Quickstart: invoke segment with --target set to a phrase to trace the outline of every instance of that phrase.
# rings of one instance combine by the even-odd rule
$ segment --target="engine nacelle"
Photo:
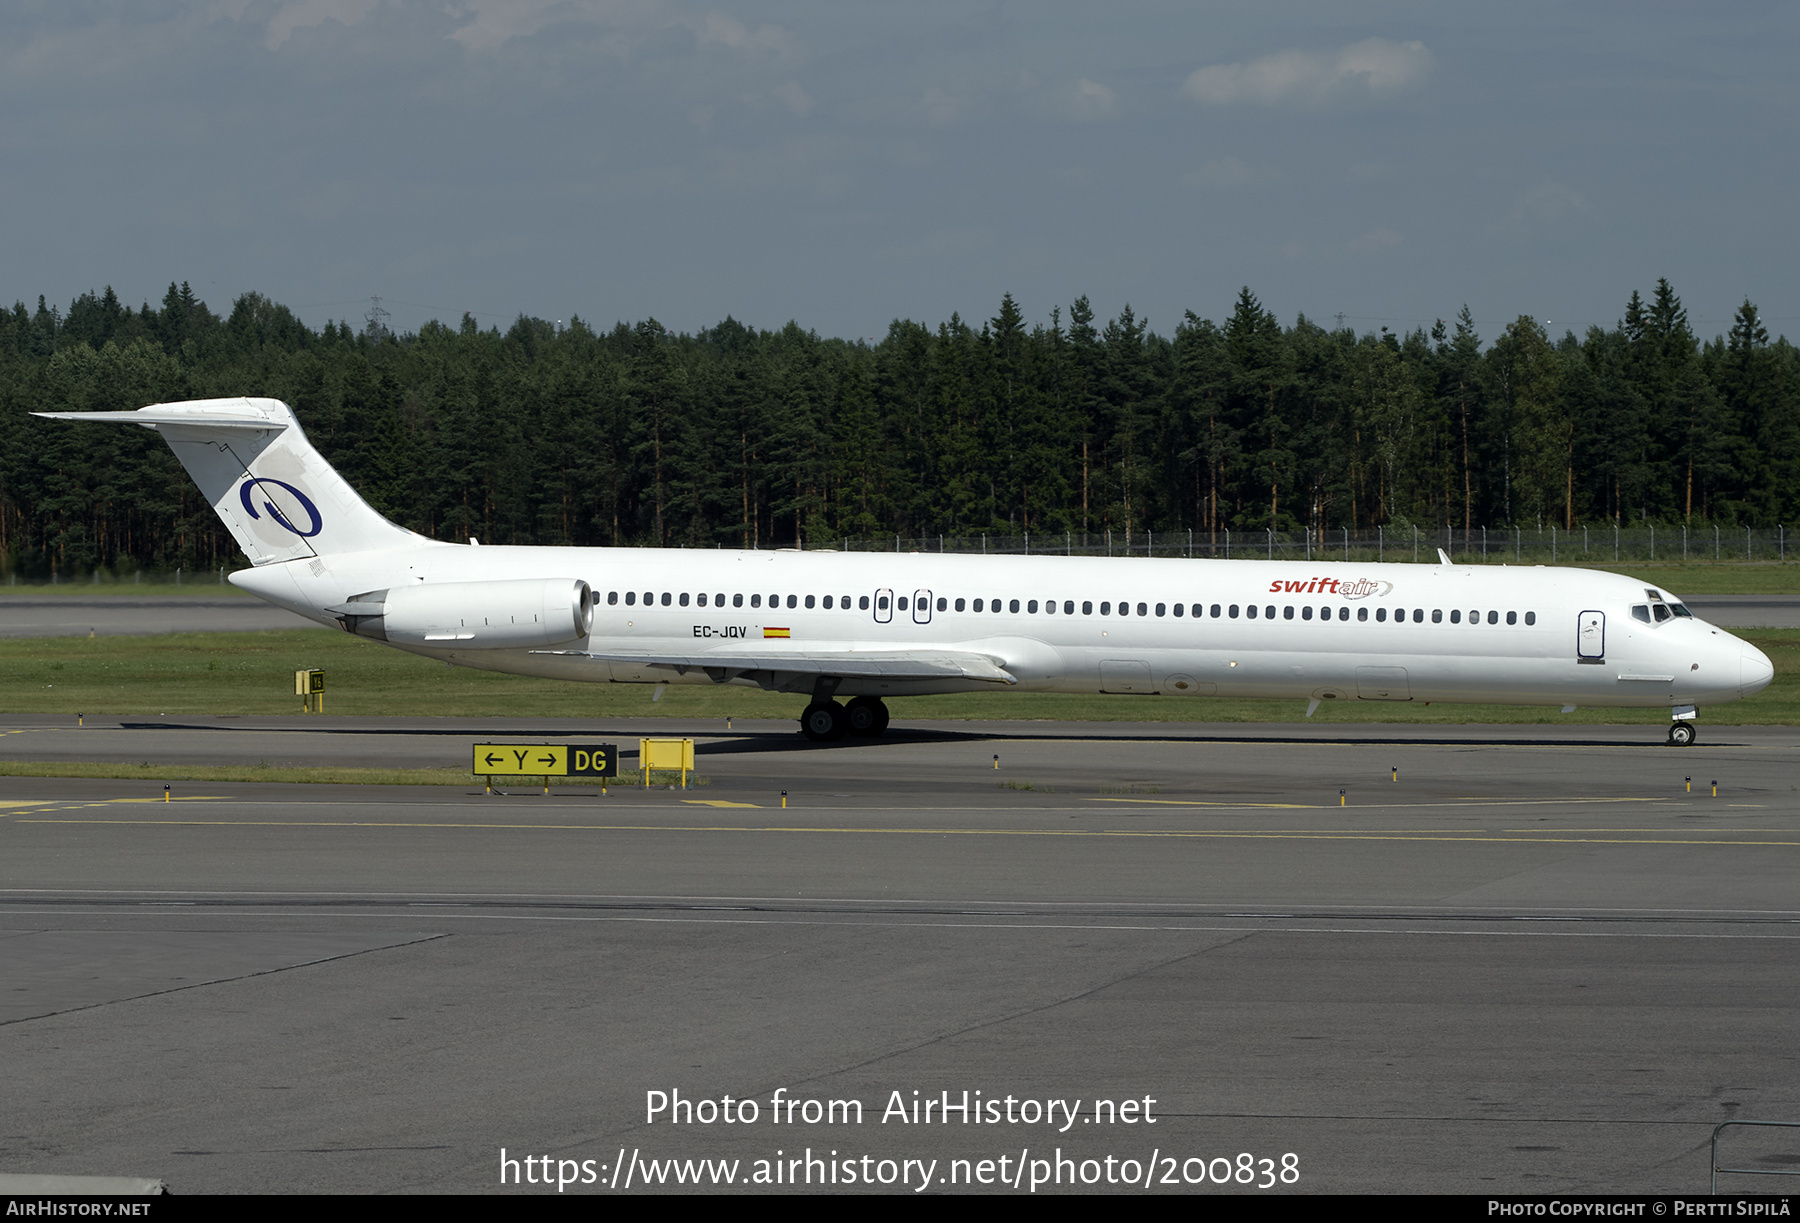
[[[374,639],[401,644],[463,649],[528,649],[559,645],[586,637],[592,628],[593,604],[588,583],[574,579],[531,579],[444,583],[424,583],[355,595],[343,606],[330,608],[347,630]]]

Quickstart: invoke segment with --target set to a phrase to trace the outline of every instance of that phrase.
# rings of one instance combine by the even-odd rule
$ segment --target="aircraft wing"
[[[824,651],[820,652],[735,650],[686,654],[625,651],[533,651],[569,657],[583,657],[602,662],[671,669],[679,676],[698,669],[719,682],[747,673],[764,672],[799,675],[898,680],[968,679],[1012,686],[1018,680],[988,655],[970,652],[939,650],[897,651]]]

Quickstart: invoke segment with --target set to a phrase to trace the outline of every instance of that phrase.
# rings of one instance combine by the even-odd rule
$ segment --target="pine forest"
[[[983,323],[895,321],[878,342],[828,339],[794,324],[764,332],[729,319],[696,334],[677,334],[650,320],[605,330],[522,317],[504,331],[464,320],[395,336],[377,321],[308,328],[288,309],[251,292],[218,315],[183,285],[135,310],[107,291],[0,312],[0,573],[25,581],[241,566],[244,560],[158,437],[150,430],[74,426],[32,418],[32,411],[118,410],[195,397],[270,396],[293,405],[313,442],[378,511],[426,536],[462,542],[732,548],[856,546],[856,541],[1006,536],[1131,539],[1178,531],[1211,541],[1224,533],[1358,533],[1656,527],[1746,533],[1793,521],[1800,506],[1800,355],[1744,302],[1727,335],[1702,341],[1667,281],[1626,300],[1616,327],[1554,336],[1528,316],[1483,337],[1466,309],[1426,331],[1361,333],[1300,318],[1285,326],[1246,288],[1220,323],[1189,312],[1164,336],[1127,308],[1103,321],[1081,297],[1032,326],[1009,295]]]

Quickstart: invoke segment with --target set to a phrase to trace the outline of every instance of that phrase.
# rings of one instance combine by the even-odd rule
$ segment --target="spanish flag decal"
[[[762,630],[764,639],[777,638],[790,638],[791,634],[789,628],[785,627],[766,627]]]

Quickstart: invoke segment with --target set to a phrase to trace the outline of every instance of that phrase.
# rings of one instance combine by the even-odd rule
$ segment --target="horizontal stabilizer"
[[[118,423],[132,423],[150,427],[169,425],[222,429],[231,431],[254,430],[281,430],[289,426],[287,421],[227,411],[215,410],[202,413],[178,407],[156,406],[132,411],[61,413],[38,412],[33,415],[49,419]],[[242,401],[226,401],[235,405]]]

